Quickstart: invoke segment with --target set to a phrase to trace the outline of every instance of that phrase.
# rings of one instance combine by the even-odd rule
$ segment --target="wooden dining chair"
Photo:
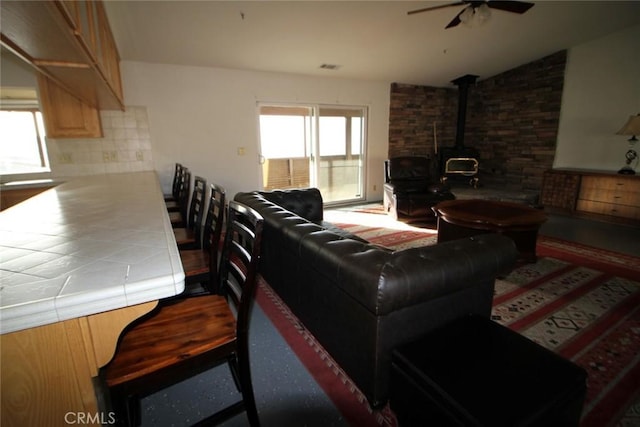
[[[203,177],[197,176],[194,179],[193,189],[185,227],[173,227],[174,236],[179,249],[198,249],[202,248],[201,236],[202,232],[202,222],[204,218],[205,205],[206,201],[207,182]]]
[[[122,336],[113,359],[101,370],[101,378],[109,391],[110,406],[119,421],[129,425],[140,425],[140,398],[210,369],[221,363],[228,363],[241,393],[241,400],[206,418],[198,425],[214,425],[246,410],[250,426],[259,426],[259,419],[252,387],[249,357],[249,326],[250,310],[255,294],[260,254],[263,219],[255,210],[233,201],[229,203],[227,226],[222,253],[220,275],[221,295],[206,295],[178,300],[158,308],[132,325]]]
[[[219,279],[218,270],[220,246],[224,220],[226,192],[223,186],[211,183],[207,211],[203,226],[202,249],[180,249],[179,253],[185,275],[185,295],[194,295],[202,293],[218,293],[218,283]]]
[[[164,195],[164,200],[167,205],[168,210],[170,207],[177,206],[178,191],[179,187],[179,183],[181,176],[181,171],[183,167],[180,163],[175,163],[174,175],[172,182],[171,193]]]
[[[189,200],[191,188],[191,171],[187,168],[183,168],[182,173],[182,177],[180,181],[180,186],[178,194],[178,203],[179,207],[177,211],[169,211],[169,215],[172,227],[186,227],[186,221],[188,212]]]

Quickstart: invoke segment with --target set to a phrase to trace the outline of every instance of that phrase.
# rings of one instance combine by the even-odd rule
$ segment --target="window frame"
[[[30,102],[22,103],[5,102],[4,99],[0,105],[0,111],[7,112],[23,113],[27,112],[31,113],[35,134],[35,141],[39,159],[40,166],[36,167],[32,170],[17,171],[13,172],[9,171],[0,171],[0,177],[6,177],[13,179],[17,177],[46,174],[51,174],[51,166],[46,143],[46,131],[44,125],[42,113],[39,104]],[[6,182],[6,179],[1,180]]]

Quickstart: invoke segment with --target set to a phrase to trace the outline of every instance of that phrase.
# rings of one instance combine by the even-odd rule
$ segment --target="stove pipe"
[[[464,148],[464,138],[466,119],[467,99],[469,86],[475,82],[478,76],[474,75],[465,75],[452,81],[452,83],[458,86],[459,97],[458,106],[458,114],[456,130],[455,146],[458,148]]]

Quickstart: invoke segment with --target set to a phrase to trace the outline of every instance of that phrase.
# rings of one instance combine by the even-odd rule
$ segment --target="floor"
[[[548,221],[540,228],[540,234],[580,243],[587,245],[636,256],[640,256],[640,227],[627,225],[619,225],[610,223],[573,218],[566,216],[550,215]]]
[[[315,427],[344,426],[348,424],[279,334],[257,304],[253,313],[251,328],[252,356],[252,369],[263,374],[254,376],[254,387],[260,417],[263,426],[304,426]],[[144,399],[142,426],[156,427],[189,425],[238,396],[227,367],[221,366],[213,370],[164,390]],[[640,256],[640,227],[624,226],[552,215],[540,230],[541,234],[633,255]],[[247,425],[245,414],[241,414],[222,425],[230,427]]]
[[[276,426],[339,427],[348,425],[342,416],[280,335],[276,333],[275,328],[259,306],[255,305],[252,314],[250,334],[252,372],[265,373],[261,375],[253,374],[253,384],[261,423],[263,427]],[[236,401],[239,397],[229,370],[225,364],[145,398],[142,402],[142,427],[189,426],[220,408]],[[244,412],[221,425],[227,427],[239,427],[249,425]]]

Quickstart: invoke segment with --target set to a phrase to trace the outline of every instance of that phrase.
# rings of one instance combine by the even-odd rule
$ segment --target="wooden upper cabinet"
[[[38,74],[38,82],[41,108],[47,136],[51,138],[98,138],[103,136],[99,113],[97,109],[88,105],[66,91],[46,76]]]
[[[98,65],[101,67],[103,74],[116,94],[121,100],[124,97],[122,89],[120,70],[120,57],[113,37],[104,6],[103,2],[94,2],[96,14],[98,32],[96,46],[96,53],[99,54],[98,59]]]
[[[24,59],[62,88],[90,106],[99,109],[113,109],[124,110],[119,65],[119,57],[101,0],[88,0],[68,1],[58,0],[24,1],[2,0],[0,4],[1,25],[0,32],[2,44]]]

